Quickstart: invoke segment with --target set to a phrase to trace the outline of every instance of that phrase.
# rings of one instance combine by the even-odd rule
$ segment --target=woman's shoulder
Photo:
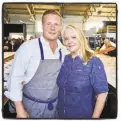
[[[92,62],[93,67],[97,67],[95,68],[100,67],[104,68],[104,65],[100,58],[95,55],[89,60]]]
[[[64,63],[68,64],[71,60],[71,57],[69,53],[68,55],[65,55],[63,63],[66,64]]]
[[[71,58],[71,56],[72,55],[69,54],[65,55],[64,61],[65,60],[70,60]]]
[[[90,58],[93,60],[97,60],[95,61],[100,60],[99,57],[98,57],[95,55],[94,55]]]
[[[90,58],[89,62],[90,61],[93,63],[97,64],[101,64],[102,62],[100,58],[95,55],[94,55]]]

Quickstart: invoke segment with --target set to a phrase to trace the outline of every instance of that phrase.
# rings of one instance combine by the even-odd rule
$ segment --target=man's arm
[[[29,118],[29,114],[25,111],[22,101],[16,101],[14,102],[15,104],[17,116],[15,117],[20,118]]]
[[[22,83],[24,79],[25,73],[27,69],[27,67],[29,63],[29,58],[30,56],[28,52],[27,43],[24,43],[17,51],[14,58],[12,65],[12,67],[8,81],[8,91],[4,91],[6,92],[4,93],[6,96],[7,97],[15,103],[16,111],[18,119],[19,118],[23,118],[27,117],[28,114],[26,112],[22,103],[22,90],[23,86]]]
[[[102,93],[97,95],[96,102],[94,110],[92,117],[93,118],[99,118],[103,110],[105,103],[108,92],[104,93]]]

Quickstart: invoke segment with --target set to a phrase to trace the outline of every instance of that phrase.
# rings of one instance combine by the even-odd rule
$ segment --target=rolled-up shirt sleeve
[[[104,68],[104,66],[102,62],[98,57],[94,57],[93,62],[92,75],[91,74],[92,80],[91,78],[91,83],[96,94],[107,92],[109,91],[108,86],[108,84],[106,74]]]
[[[14,57],[13,64],[12,62],[12,67],[8,81],[8,91],[4,91],[6,92],[4,93],[6,97],[13,101],[22,101],[22,82],[24,81],[24,77],[27,70],[27,68],[29,61],[29,56],[30,56],[28,52],[27,43],[26,41],[25,43],[23,43],[17,51]]]

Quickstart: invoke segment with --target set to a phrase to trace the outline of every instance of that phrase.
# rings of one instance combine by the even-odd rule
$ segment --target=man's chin
[[[55,37],[48,37],[48,40],[53,41],[57,40],[59,38]]]

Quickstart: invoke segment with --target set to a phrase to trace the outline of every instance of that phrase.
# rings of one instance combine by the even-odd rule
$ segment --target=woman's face
[[[80,54],[78,53],[79,51],[81,46],[79,41],[76,36],[76,34],[71,28],[67,28],[66,30],[65,28],[64,35],[64,44],[71,53],[75,53],[76,55]]]

